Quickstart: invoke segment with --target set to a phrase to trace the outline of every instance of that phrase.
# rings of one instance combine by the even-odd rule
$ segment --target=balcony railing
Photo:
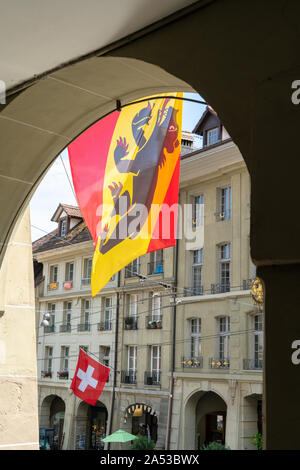
[[[156,262],[149,262],[148,265],[148,271],[147,273],[148,275],[161,274],[163,273],[163,261],[158,261]]]
[[[188,368],[192,369],[203,368],[203,357],[182,357],[182,359],[181,364],[183,368]]]
[[[83,324],[78,324],[77,327],[77,331],[79,332],[90,331],[90,323],[81,323]]]
[[[54,333],[55,331],[55,325],[47,325],[49,326],[45,326],[44,329],[44,333]]]
[[[211,284],[211,294],[217,294],[221,293],[230,292],[230,284],[229,282],[225,282],[223,283],[215,284]]]
[[[73,288],[73,281],[71,280],[65,280],[63,284],[64,291],[65,290],[69,290]]]
[[[216,221],[220,221],[229,220],[231,219],[231,210],[229,209],[227,209],[223,211],[216,212]]]
[[[185,287],[184,290],[184,296],[186,297],[190,296],[194,296],[203,295],[203,286],[201,285],[196,285],[192,287]]]
[[[128,278],[136,277],[139,273],[139,266],[140,265],[136,266],[129,265],[124,268],[125,270],[125,276],[126,280]]]
[[[57,376],[59,380],[68,380],[69,376],[69,371],[67,370],[57,371]]]
[[[253,284],[253,280],[251,279],[245,279],[247,280],[243,280],[242,289],[245,290],[249,290],[251,289]]]
[[[150,316],[146,316],[146,328],[149,329],[162,329],[162,314],[161,316],[157,316],[149,315]]]
[[[82,278],[81,281],[81,287],[87,287],[89,286],[91,282],[91,278],[89,277],[87,278]]]
[[[230,367],[230,362],[228,358],[225,359],[221,358],[210,358],[209,363],[210,368],[215,369],[229,369]]]
[[[41,374],[42,378],[52,378],[52,371],[50,370],[44,370],[46,371],[41,371]]]
[[[246,370],[262,370],[263,366],[263,360],[261,359],[243,359],[243,369]]]
[[[98,331],[108,331],[112,330],[112,321],[110,320],[106,320],[99,323],[98,323],[97,327]]]
[[[50,282],[47,286],[47,290],[50,291],[57,290],[59,287],[59,282]]]
[[[133,370],[129,371],[121,371],[121,383],[128,384],[136,384],[136,379],[137,371],[132,371]]]
[[[67,324],[60,325],[60,332],[64,333],[65,332],[71,332],[71,323],[65,323]]]
[[[138,321],[136,317],[134,316],[129,316],[124,319],[124,329],[129,330],[137,330],[138,328]]]
[[[144,378],[144,384],[147,385],[152,385],[156,386],[160,385],[161,379],[161,372],[159,371],[145,371]]]

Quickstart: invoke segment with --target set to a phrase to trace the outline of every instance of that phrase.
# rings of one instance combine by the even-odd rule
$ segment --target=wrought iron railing
[[[150,316],[146,316],[146,328],[149,329],[161,329],[162,327],[162,314],[161,316],[157,316],[149,315]]]
[[[67,324],[60,325],[60,332],[71,332],[71,323],[65,323]]]
[[[190,296],[194,296],[203,295],[203,286],[201,285],[194,285],[196,286],[189,287],[185,287],[184,290],[184,296],[186,297]]]
[[[77,325],[77,331],[79,332],[90,331],[90,323],[82,323]]]
[[[221,293],[230,292],[230,282],[226,282],[222,283],[216,284],[211,284],[211,294],[216,294]]]
[[[91,282],[91,278],[89,277],[87,278],[82,278],[81,281],[81,287],[89,286]]]
[[[144,384],[147,385],[156,385],[156,386],[160,385],[161,381],[161,373],[162,372],[154,370],[156,371],[145,371],[144,376]]]
[[[49,291],[58,290],[59,286],[59,282],[50,282],[49,284],[48,282],[47,289]]]
[[[203,368],[203,357],[182,357],[182,359],[181,364],[183,368],[188,368],[192,369]]]
[[[106,320],[101,322],[97,324],[98,331],[108,331],[112,330],[112,321],[110,320]]]
[[[129,316],[124,319],[124,329],[129,330],[137,330],[138,328],[138,319],[134,316]]]
[[[50,370],[44,370],[46,371],[41,371],[41,374],[42,378],[52,378],[52,371]]]
[[[246,370],[262,370],[263,366],[263,360],[261,359],[243,359],[243,369]]]
[[[132,370],[128,371],[121,371],[121,383],[126,384],[136,384],[136,379],[137,371],[135,370]]]
[[[222,358],[210,358],[209,363],[210,368],[215,369],[229,369],[230,367],[230,361],[227,357],[226,359]]]
[[[55,331],[55,325],[47,325],[49,326],[44,326],[44,333],[54,333]]]

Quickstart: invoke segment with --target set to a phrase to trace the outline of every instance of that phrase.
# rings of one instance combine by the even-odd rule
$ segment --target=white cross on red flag
[[[79,356],[75,373],[70,387],[73,391],[74,394],[82,400],[92,405],[95,405],[103,390],[110,372],[110,369],[92,358],[80,348]]]

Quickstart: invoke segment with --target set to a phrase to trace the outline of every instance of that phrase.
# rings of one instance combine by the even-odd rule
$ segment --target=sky
[[[58,207],[59,203],[78,205],[71,184],[72,179],[71,175],[67,148],[56,159],[40,183],[33,196],[30,202],[31,226],[31,231],[32,241],[37,240],[57,227],[57,223],[51,222],[51,218]],[[182,130],[187,131],[192,131],[200,118],[206,106],[185,101],[183,103],[183,111]],[[198,100],[202,100],[200,95],[192,93],[184,93],[184,97]],[[199,147],[201,142],[197,140],[196,147]]]

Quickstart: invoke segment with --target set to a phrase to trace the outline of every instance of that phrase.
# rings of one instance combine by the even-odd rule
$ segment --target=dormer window
[[[64,237],[66,235],[67,221],[65,220],[64,219],[61,223],[61,237]]]
[[[219,141],[219,128],[217,127],[209,130],[207,130],[207,146],[213,145]]]

